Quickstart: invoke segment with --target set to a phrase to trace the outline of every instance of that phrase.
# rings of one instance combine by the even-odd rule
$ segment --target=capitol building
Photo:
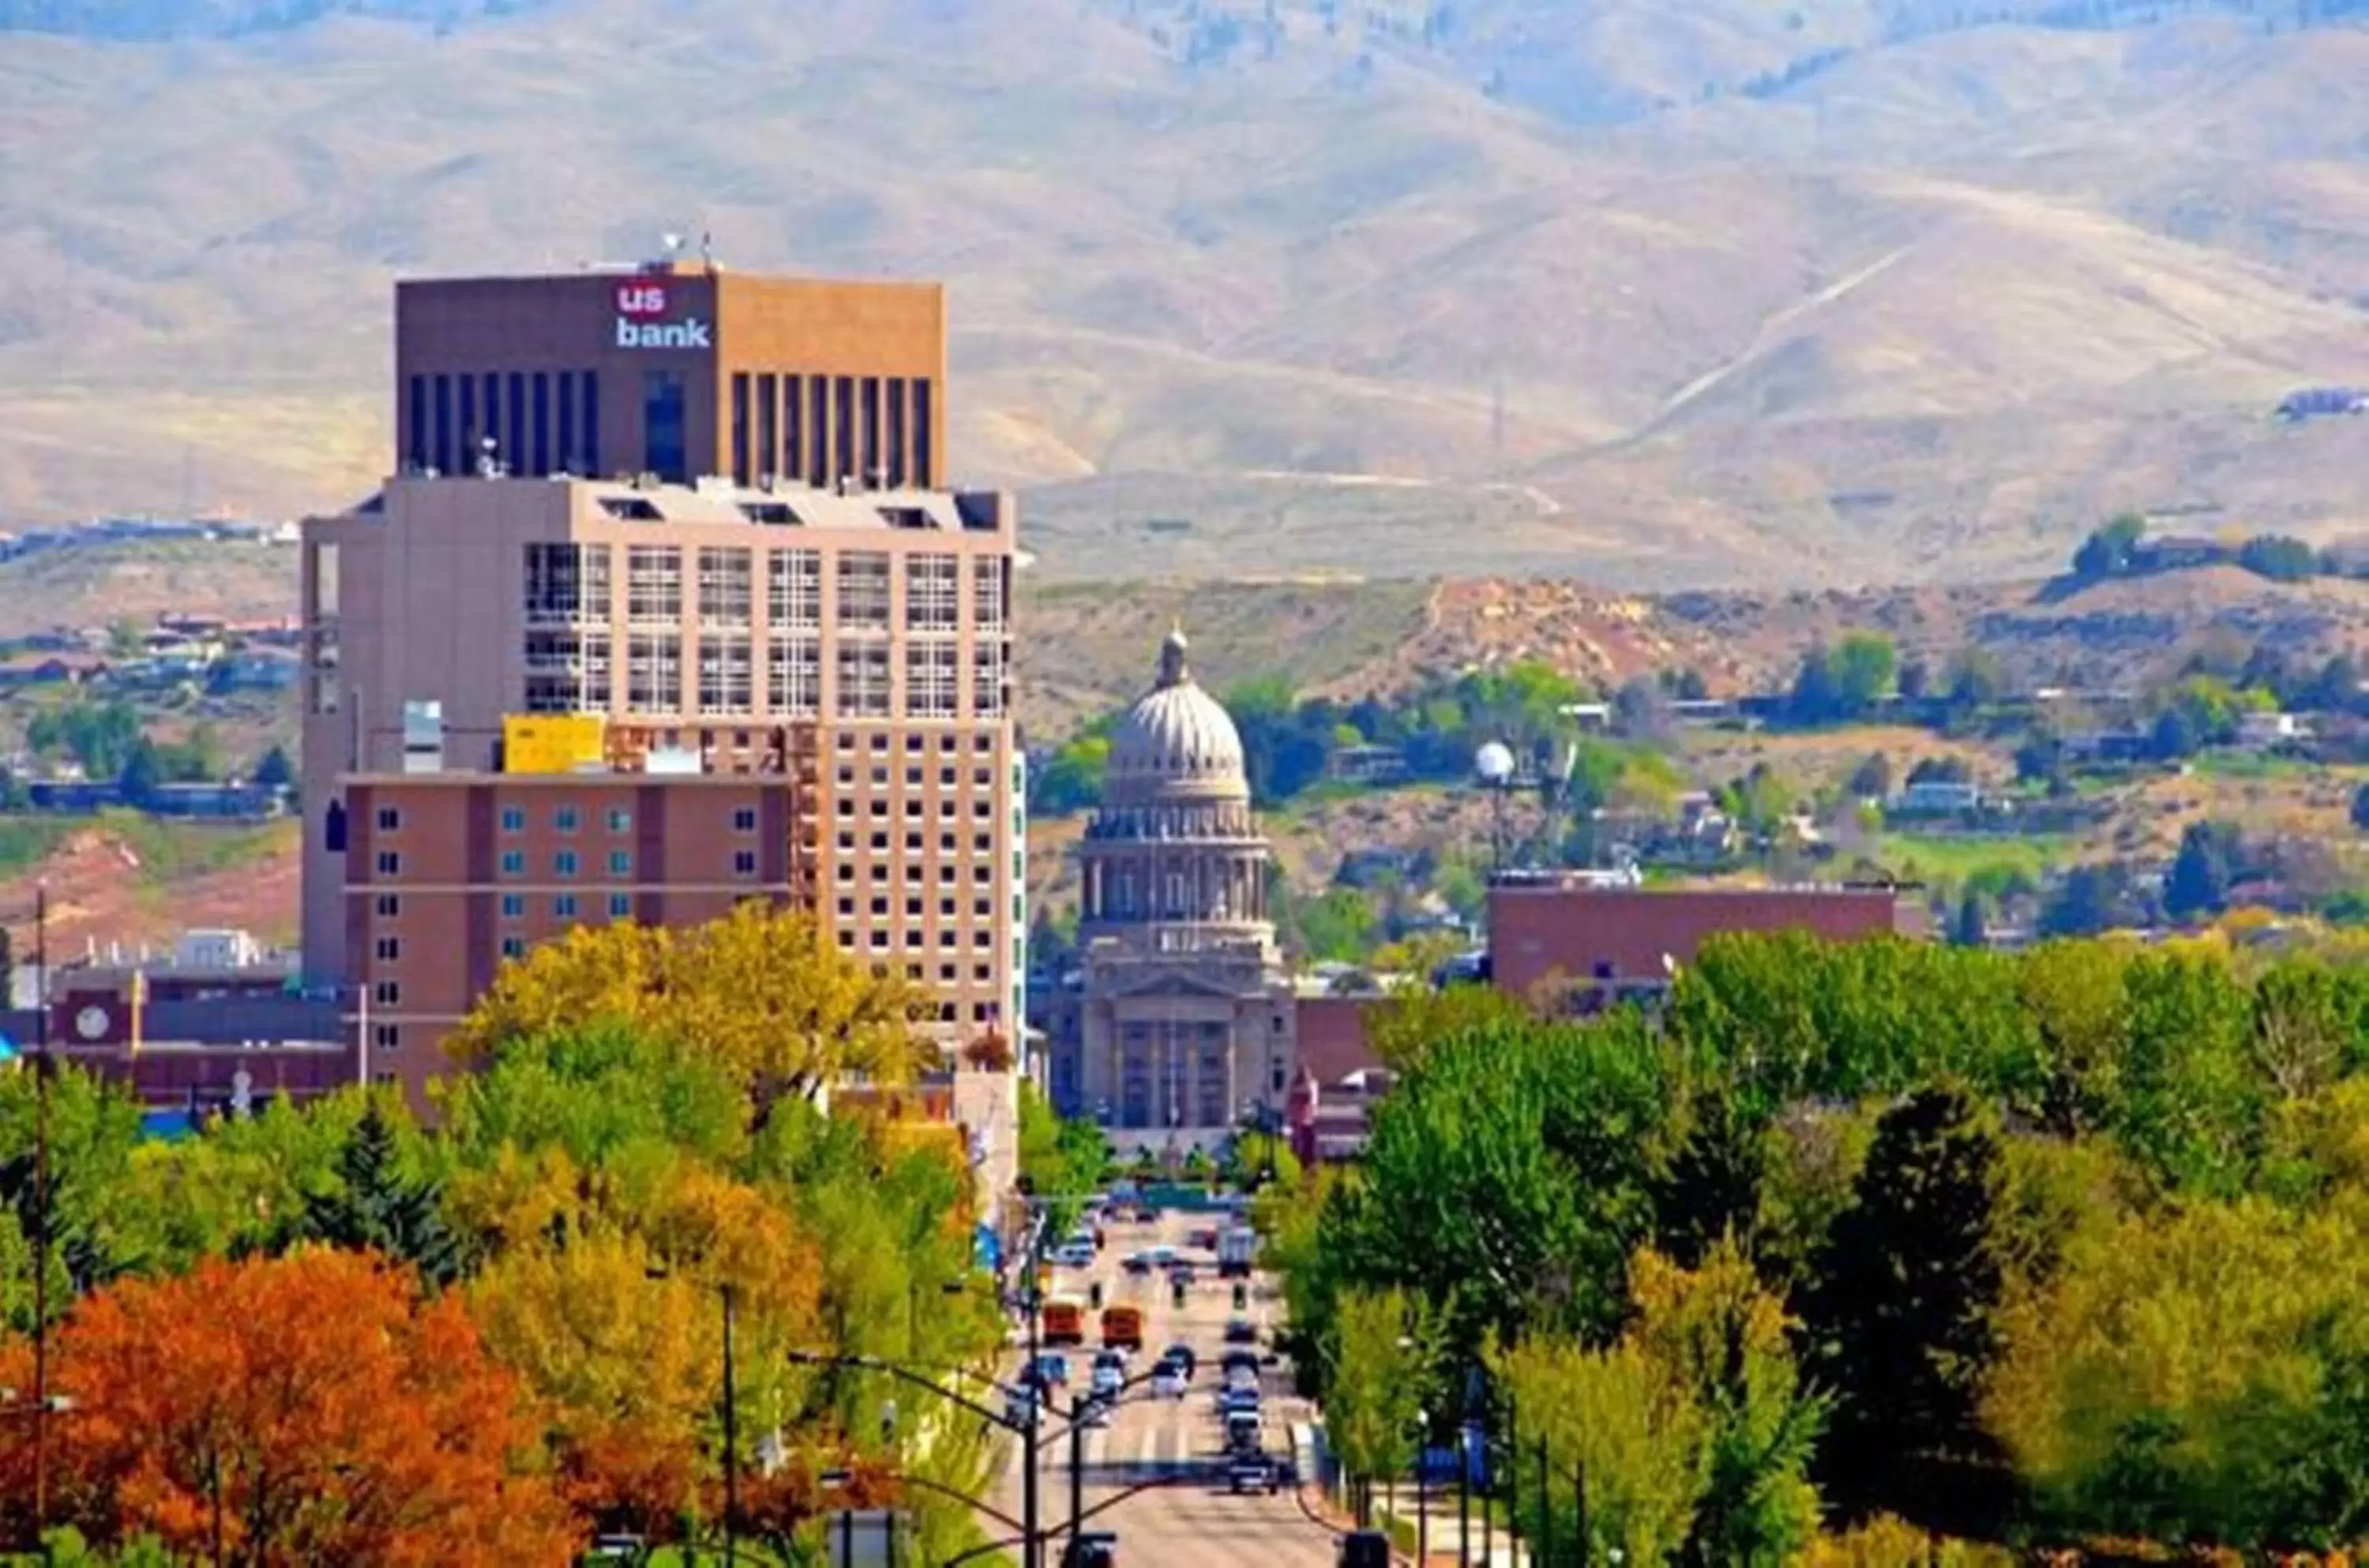
[[[1279,959],[1268,906],[1269,849],[1253,817],[1241,737],[1225,708],[1193,680],[1181,629],[1163,640],[1155,685],[1132,706],[1114,733],[1103,796],[1079,848],[1082,881],[1079,963],[1042,1001],[1052,1099],[1062,1113],[1098,1120],[1123,1144],[1215,1147],[1249,1116],[1282,1112],[1293,1077],[1295,1011],[1293,986]]]

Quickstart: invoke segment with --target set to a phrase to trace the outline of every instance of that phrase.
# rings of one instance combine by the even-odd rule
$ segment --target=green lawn
[[[1980,872],[2018,872],[2036,879],[2045,869],[2072,858],[2075,841],[2067,835],[1917,834],[1894,830],[1875,836],[1867,853],[1873,859],[1901,874],[1921,879],[1963,882]]]

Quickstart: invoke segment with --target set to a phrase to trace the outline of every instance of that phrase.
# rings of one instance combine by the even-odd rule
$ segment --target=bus
[[[1083,1344],[1085,1336],[1085,1307],[1074,1298],[1054,1298],[1045,1302],[1043,1309],[1043,1342],[1048,1345],[1078,1345]]]
[[[1100,1316],[1103,1342],[1106,1347],[1139,1350],[1143,1344],[1143,1313],[1141,1308],[1131,1305],[1114,1305],[1104,1309]]]

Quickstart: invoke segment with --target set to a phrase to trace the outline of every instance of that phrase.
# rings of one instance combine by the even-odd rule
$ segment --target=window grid
[[[747,549],[726,547],[702,547],[699,552],[699,614],[704,624],[746,627],[751,621],[751,553]]]
[[[703,635],[700,640],[699,659],[700,711],[704,715],[747,715],[752,708],[752,650],[746,637]]]
[[[910,643],[907,648],[907,713],[915,717],[951,718],[956,715],[957,670],[956,644],[946,640]]]
[[[981,632],[1000,632],[1004,629],[1007,612],[1007,589],[1004,561],[999,557],[974,560],[972,570],[975,627]]]
[[[980,643],[974,648],[972,705],[974,717],[1000,717],[1006,712],[1008,681],[1007,669],[1008,645],[999,640]]]
[[[634,545],[628,549],[628,619],[635,624],[680,624],[682,612],[681,578],[681,551],[679,547]]]
[[[681,652],[679,637],[635,635],[629,638],[627,692],[627,708],[637,713],[664,714],[680,713],[681,706]]]
[[[861,552],[843,555],[837,565],[837,623],[841,631],[890,629],[890,559],[886,554]]]
[[[769,551],[768,609],[770,626],[776,632],[788,630],[818,631],[820,627],[821,572],[819,553],[812,549],[780,549]]]
[[[952,633],[957,629],[959,613],[959,559],[950,555],[914,555],[906,558],[906,627],[911,631]]]
[[[837,651],[837,715],[843,717],[887,717],[890,711],[890,673],[889,650],[886,645],[842,645]]]
[[[774,636],[770,640],[768,675],[768,704],[775,715],[814,716],[819,708],[819,642],[813,636]]]
[[[530,626],[556,626],[607,623],[611,611],[611,546],[596,544],[537,543],[525,545],[525,620]]]

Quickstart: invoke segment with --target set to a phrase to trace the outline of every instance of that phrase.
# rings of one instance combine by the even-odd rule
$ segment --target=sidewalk
[[[1460,1519],[1456,1491],[1451,1487],[1419,1497],[1410,1483],[1392,1497],[1379,1488],[1374,1495],[1375,1527],[1388,1529],[1395,1519],[1399,1562],[1427,1568],[1528,1568],[1529,1552],[1508,1539],[1502,1520],[1485,1529],[1478,1499],[1473,1499],[1470,1555],[1459,1556]],[[1310,1518],[1342,1534],[1357,1528],[1354,1517],[1338,1505],[1326,1488],[1331,1459],[1324,1448],[1321,1425],[1294,1424],[1292,1431],[1295,1456],[1299,1466],[1301,1508]],[[1428,1556],[1419,1564],[1410,1543],[1422,1539],[1427,1514]]]
[[[1469,1556],[1459,1554],[1460,1525],[1458,1495],[1453,1487],[1430,1489],[1426,1494],[1417,1495],[1411,1484],[1388,1500],[1402,1531],[1394,1532],[1402,1541],[1423,1539],[1426,1525],[1428,1555],[1420,1560],[1419,1568],[1461,1568],[1468,1562],[1474,1568],[1527,1568],[1529,1559],[1527,1550],[1508,1539],[1503,1521],[1484,1526],[1480,1498],[1472,1502]],[[1377,1517],[1382,1518],[1386,1499],[1376,1497]],[[1419,1561],[1411,1551],[1403,1554],[1411,1564]]]

